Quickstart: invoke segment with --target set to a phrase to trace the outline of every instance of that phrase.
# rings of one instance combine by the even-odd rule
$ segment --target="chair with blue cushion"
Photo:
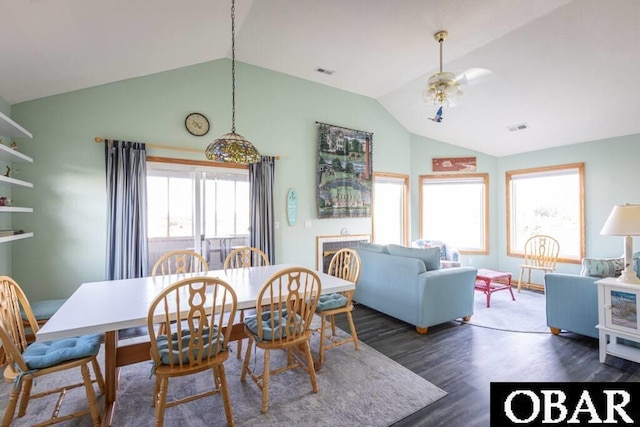
[[[208,265],[204,257],[195,251],[189,250],[178,250],[166,253],[155,263],[151,273],[153,277],[159,275],[182,274],[198,272],[205,272],[209,270]]]
[[[221,395],[228,425],[233,426],[233,414],[227,384],[224,363],[228,358],[229,352],[228,345],[236,312],[237,298],[233,288],[221,279],[210,277],[194,277],[179,281],[163,289],[155,298],[149,307],[147,321],[151,347],[150,351],[155,379],[153,404],[155,408],[155,426],[162,426],[164,422],[165,409],[173,406],[216,394]],[[167,395],[170,378],[196,374],[208,370],[213,373],[211,388],[193,395],[167,401]],[[154,326],[158,323],[170,326],[162,334]]]
[[[268,410],[270,376],[300,367],[309,374],[314,394],[318,391],[314,366],[309,343],[312,333],[311,325],[321,288],[320,279],[315,272],[303,267],[293,267],[281,270],[266,280],[259,293],[256,304],[256,315],[247,317],[244,321],[244,329],[249,340],[242,369],[241,382],[245,382],[247,373],[262,392],[262,404],[261,411],[265,414]],[[264,351],[263,373],[259,374],[249,365],[253,344]],[[287,365],[272,370],[270,364],[270,351],[279,349],[287,350]]]
[[[25,416],[30,399],[40,398],[56,393],[60,394],[56,406],[56,410],[50,419],[39,425],[50,425],[90,414],[93,426],[100,425],[100,414],[93,383],[97,382],[100,392],[104,393],[104,380],[96,357],[100,349],[102,336],[98,334],[28,344],[22,317],[22,310],[28,320],[28,327],[36,334],[39,327],[26,296],[16,282],[7,276],[1,276],[0,281],[0,339],[8,360],[8,364],[4,372],[4,379],[12,384],[9,400],[2,421],[2,426],[11,426],[19,400],[18,417]],[[79,367],[84,382],[37,393],[32,395],[31,390],[38,377]],[[85,386],[88,408],[71,414],[58,417],[58,410],[68,389]],[[91,378],[89,367],[91,363],[96,379]]]
[[[352,314],[354,290],[346,292],[325,295],[321,295],[315,312],[321,317],[319,353],[319,366],[324,362],[324,355],[325,351],[338,346],[349,342],[353,342],[356,350],[359,350],[358,340]],[[361,262],[359,255],[354,249],[344,248],[335,253],[330,262],[328,274],[338,277],[357,284],[358,279],[360,274]],[[335,315],[345,313],[350,327],[351,336],[340,340],[336,335]],[[326,332],[329,327],[331,328],[331,335],[326,337]]]
[[[268,257],[263,251],[258,248],[247,246],[241,246],[243,247],[234,248],[227,256],[224,261],[223,268],[226,272],[231,269],[241,269],[262,266],[269,266],[270,264]],[[237,347],[237,358],[240,359],[242,350],[242,340],[238,340]],[[240,322],[244,322],[245,310],[240,310]]]

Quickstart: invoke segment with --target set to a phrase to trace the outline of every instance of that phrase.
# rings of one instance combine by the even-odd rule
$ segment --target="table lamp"
[[[632,244],[633,246],[632,236],[640,236],[640,205],[625,204],[623,205],[615,205],[599,234],[606,235],[624,236],[624,258],[625,268],[620,276],[617,280],[621,282],[640,284],[640,280],[637,276],[633,268],[632,259],[633,253]]]

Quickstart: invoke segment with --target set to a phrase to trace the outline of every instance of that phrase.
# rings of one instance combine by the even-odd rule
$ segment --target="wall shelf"
[[[33,138],[32,134],[10,118],[0,111],[0,136],[4,142],[0,146],[0,161],[11,164],[8,168],[15,163],[34,163],[32,158],[10,147],[12,138]],[[0,175],[0,186],[13,186],[33,188],[32,183],[7,176]],[[0,213],[33,213],[33,208],[28,207],[6,206],[0,206]],[[34,232],[27,232],[8,236],[0,237],[0,243],[9,242],[33,237]],[[0,169],[0,173],[5,172]]]
[[[30,157],[22,153],[11,148],[4,144],[0,144],[0,161],[9,162],[33,163],[33,159]]]
[[[0,212],[16,212],[27,213],[31,213],[33,212],[33,208],[22,207],[8,206],[0,206]]]
[[[1,112],[0,113],[0,135],[5,137],[26,138],[32,138],[33,136],[30,132],[25,129],[10,118]]]
[[[9,177],[4,176],[0,176],[0,185],[4,184],[5,185],[19,186],[24,187],[33,188],[33,184],[29,182],[24,181]]]
[[[0,243],[8,242],[22,239],[29,238],[33,237],[34,233],[32,232],[28,232],[30,233],[24,233],[10,236],[0,237]]]

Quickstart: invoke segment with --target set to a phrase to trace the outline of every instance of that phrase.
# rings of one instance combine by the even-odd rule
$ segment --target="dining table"
[[[205,272],[92,282],[83,283],[66,301],[59,309],[36,333],[36,341],[47,341],[87,334],[104,334],[104,352],[105,406],[101,425],[111,426],[116,409],[119,367],[150,360],[150,342],[143,340],[125,340],[134,342],[119,342],[119,331],[131,328],[146,327],[149,307],[152,301],[162,289],[180,280],[190,277],[203,276],[220,278],[232,286],[237,296],[237,310],[255,308],[258,294],[260,290],[270,277],[284,269],[299,266],[295,264],[277,264],[269,266],[254,267],[222,270],[212,270]],[[321,282],[321,294],[349,291],[355,289],[354,283],[316,270]],[[231,341],[245,338],[244,328],[241,323],[235,323],[231,333]]]

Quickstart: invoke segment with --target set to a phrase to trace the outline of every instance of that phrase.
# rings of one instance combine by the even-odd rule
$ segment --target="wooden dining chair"
[[[555,271],[557,261],[560,249],[558,241],[553,237],[546,235],[534,235],[525,242],[524,255],[524,264],[520,265],[520,273],[517,290],[520,292],[523,282],[523,277],[526,269],[528,273],[526,284],[531,285],[531,272],[534,270],[542,271],[544,274]]]
[[[245,247],[234,248],[226,257],[222,268],[226,271],[230,269],[243,268],[262,266],[269,266],[270,264],[269,259],[263,251],[255,247],[243,246]],[[237,359],[241,359],[242,345],[243,340],[238,340],[237,345]],[[245,310],[240,310],[240,322],[244,322]]]
[[[316,310],[316,312],[321,318],[319,352],[319,364],[323,364],[325,351],[338,346],[349,342],[353,342],[356,350],[359,350],[359,345],[352,314],[354,289],[350,291],[330,294],[320,296]],[[352,282],[357,285],[361,267],[361,261],[359,255],[354,249],[348,248],[344,248],[335,253],[330,262],[328,270],[328,274]],[[347,338],[339,339],[336,334],[335,314],[346,314],[350,328],[351,336]],[[326,332],[330,327],[331,335],[327,337]]]
[[[208,265],[204,257],[195,251],[189,250],[178,250],[166,253],[155,263],[151,273],[153,277],[159,275],[182,274],[198,272],[205,272],[209,270]]]
[[[248,316],[244,321],[244,328],[249,340],[241,374],[241,382],[245,381],[248,374],[262,392],[262,401],[261,410],[264,414],[268,411],[269,385],[271,376],[299,367],[306,371],[310,376],[313,393],[319,392],[309,341],[312,334],[311,323],[317,303],[317,298],[321,291],[321,284],[318,275],[313,271],[303,267],[293,267],[279,271],[266,280],[257,297],[255,316]],[[260,375],[249,365],[254,341],[256,347],[264,351],[263,371]],[[287,365],[272,369],[270,365],[270,351],[280,349],[287,350]]]
[[[229,354],[228,344],[235,317],[237,301],[236,295],[232,287],[221,279],[210,277],[195,277],[178,281],[161,291],[152,302],[148,311],[147,323],[151,347],[150,352],[154,367],[155,383],[154,388],[155,426],[163,426],[165,409],[173,406],[216,394],[221,394],[228,426],[233,426],[233,416],[224,366]],[[211,388],[193,395],[167,402],[167,395],[170,378],[194,374],[210,369],[213,374]],[[171,327],[165,333],[159,335],[153,326],[160,322]]]
[[[47,426],[90,414],[94,426],[100,425],[100,414],[93,383],[97,382],[100,392],[104,393],[104,380],[96,357],[100,349],[102,336],[98,334],[62,339],[54,341],[27,343],[21,312],[21,307],[29,321],[28,327],[35,333],[40,329],[25,294],[14,280],[4,275],[0,279],[0,339],[8,361],[4,374],[5,381],[12,384],[8,402],[2,420],[2,427],[12,426],[17,405],[19,418],[26,414],[30,400],[44,397],[53,394],[60,394],[50,419],[38,425]],[[83,382],[40,392],[35,394],[30,393],[38,378],[79,367]],[[67,390],[84,386],[89,408],[62,416],[58,415]],[[91,363],[96,379],[92,379],[89,367]]]

